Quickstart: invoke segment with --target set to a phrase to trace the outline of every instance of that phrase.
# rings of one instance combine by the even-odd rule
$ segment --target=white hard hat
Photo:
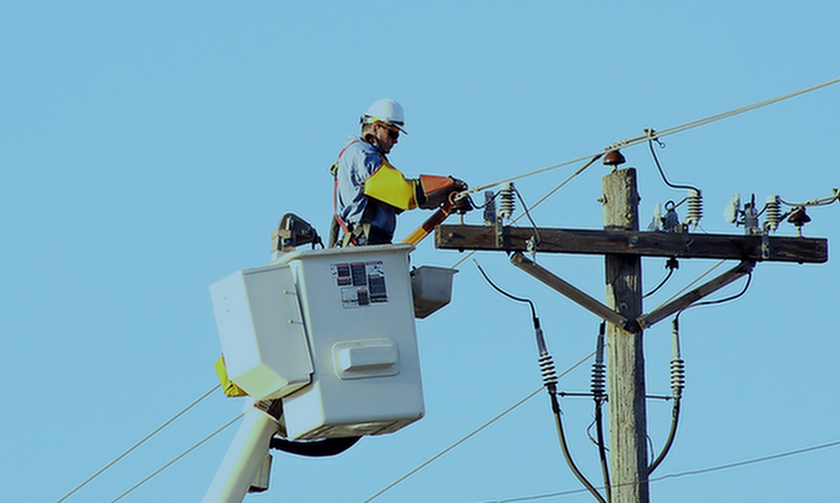
[[[377,121],[381,121],[396,127],[402,132],[407,134],[403,128],[404,124],[404,112],[402,106],[392,99],[380,99],[372,104],[361,119],[362,124],[369,124]]]

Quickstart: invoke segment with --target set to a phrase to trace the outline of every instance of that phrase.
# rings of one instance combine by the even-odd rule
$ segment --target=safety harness
[[[357,139],[344,147],[340,152],[337,160],[330,168],[330,172],[334,178],[333,204],[334,206],[334,218],[331,224],[329,240],[329,247],[332,248],[339,246],[338,237],[339,228],[344,232],[344,237],[341,243],[341,247],[346,247],[350,245],[357,246],[358,244],[354,231],[360,232],[364,232],[364,225],[359,226],[355,229],[351,230],[349,225],[339,216],[337,208],[338,190],[338,173],[339,161],[346,150],[352,145],[361,141]],[[367,226],[369,230],[369,224]]]

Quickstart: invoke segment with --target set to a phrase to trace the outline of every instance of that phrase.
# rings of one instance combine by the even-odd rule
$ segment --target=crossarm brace
[[[620,327],[626,327],[628,322],[627,318],[544,268],[530,260],[520,252],[515,252],[511,258],[511,262],[519,268],[570,299],[591,312],[608,322]]]
[[[634,324],[622,315],[526,257],[520,252],[515,252],[511,258],[511,263],[522,270],[591,312],[606,321],[622,328],[635,330],[645,329],[724,287],[752,271],[756,262],[749,260],[743,261],[737,266],[702,285],[636,319]]]
[[[641,328],[645,329],[667,317],[690,306],[690,305],[738,279],[743,276],[750,273],[755,265],[755,261],[745,260],[735,267],[728,271],[700,286],[688,292],[676,299],[655,309],[651,312],[638,317],[636,321]]]

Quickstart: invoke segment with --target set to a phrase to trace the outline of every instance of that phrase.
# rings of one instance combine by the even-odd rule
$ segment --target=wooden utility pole
[[[647,463],[645,386],[642,329],[633,323],[628,329],[609,323],[606,335],[607,372],[611,477],[612,503],[645,503],[649,501]],[[638,255],[606,254],[605,259],[606,287],[606,305],[629,320],[634,320],[642,314],[641,259]],[[635,168],[613,171],[602,179],[604,227],[608,230],[616,229],[638,231],[638,197]]]

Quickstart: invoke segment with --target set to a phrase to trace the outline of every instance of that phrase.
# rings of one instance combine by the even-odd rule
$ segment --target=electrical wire
[[[497,415],[438,453],[405,474],[361,503],[369,503],[418,472],[427,466],[488,427],[528,401],[538,394],[543,390],[543,385],[523,398]],[[593,351],[563,372],[558,375],[558,379],[563,377],[584,363],[594,355],[596,351]]]
[[[525,210],[525,214],[531,211],[546,200],[576,177],[580,175],[603,155],[599,154],[592,158],[586,163],[556,186],[533,204]],[[475,254],[477,250],[472,250],[450,267],[452,270]],[[524,215],[520,215],[511,220],[511,224],[516,222]],[[581,159],[585,160],[586,158]]]
[[[149,434],[91,476],[72,490],[59,499],[56,503],[62,502],[103,473],[134,450],[147,441],[196,405],[208,397],[208,396],[221,387],[221,384],[218,384],[205,393]]]
[[[679,419],[681,400],[681,396],[674,396],[674,403],[672,407],[672,422],[666,442],[661,452],[648,467],[648,475],[650,475],[662,462],[668,453],[674,441]]]
[[[658,131],[646,130],[645,135],[636,137],[619,142],[595,154],[584,156],[495,182],[486,184],[469,189],[463,193],[465,197],[472,193],[478,192],[505,183],[532,176],[584,161],[588,162],[528,209],[532,210],[595,162],[598,159],[610,151],[632,146],[653,140],[658,140],[667,136],[731,117],[802,95],[839,83],[840,79],[835,79],[827,82],[750,105],[690,122],[677,126]],[[474,249],[450,267],[455,268],[474,254]],[[832,200],[840,201],[840,192],[836,191],[835,196]],[[518,217],[510,223],[517,221]]]
[[[744,295],[747,291],[751,283],[752,277],[752,271],[747,273],[747,280],[743,288],[740,292],[729,297],[714,300],[699,302],[689,305],[676,314],[677,319],[680,314],[688,309],[705,305],[712,305],[724,303],[732,301],[737,299]]]
[[[660,163],[653,147],[653,138],[648,141],[650,151],[656,166],[665,184],[670,187],[676,189],[696,190],[699,194],[700,190],[693,186],[689,185],[685,185],[673,184],[668,180]]]
[[[527,217],[530,222],[535,233],[535,240],[534,247],[538,246],[541,242],[541,240],[537,226],[530,214],[530,211],[521,194],[516,187],[512,185],[514,191],[520,200],[522,204],[524,209],[524,213]]]
[[[658,131],[645,130],[645,134],[618,142],[597,153],[581,157],[495,182],[478,186],[463,192],[463,196],[505,183],[532,176],[592,158],[601,156],[609,152],[623,148],[662,138],[728,118],[761,108],[802,95],[836,84],[840,82],[840,78],[749,105]]]
[[[679,336],[679,320],[678,315],[673,318],[672,341],[672,358],[670,364],[670,384],[674,401],[672,409],[672,422],[666,442],[661,452],[648,467],[648,477],[658,467],[665,458],[670,450],[673,444],[678,425],[682,395],[685,385],[684,361],[681,356]]]
[[[605,368],[604,361],[606,322],[601,322],[599,326],[599,332],[596,345],[596,362],[593,366],[592,387],[593,397],[595,408],[595,423],[597,427],[597,443],[603,478],[606,498],[608,502],[612,501],[609,465],[607,459],[607,450],[604,439],[603,416],[603,405],[608,397],[604,393],[603,372]]]
[[[643,298],[646,298],[654,294],[666,284],[673,274],[675,268],[669,268],[668,272],[664,278],[654,289],[647,293],[643,295]]]
[[[599,503],[608,503],[604,498],[580,470],[571,455],[565,435],[562,419],[562,415],[557,396],[557,378],[554,374],[554,363],[548,352],[533,302],[529,299],[517,297],[505,291],[492,282],[480,266],[477,261],[474,261],[485,280],[497,291],[508,298],[521,302],[528,303],[531,308],[537,344],[540,356],[539,360],[545,388],[548,392],[559,441],[564,458],[573,473]]]
[[[702,279],[711,273],[725,262],[723,259],[719,261],[705,272],[699,276],[680,290],[667,299],[653,310],[650,312],[652,312],[660,308],[680,295]]]
[[[408,478],[460,445],[496,421],[514,410],[541,392],[544,387],[541,386],[519,401],[457,441],[424,462],[362,502],[363,503],[369,503]],[[585,359],[589,359],[590,355]],[[581,363],[586,360],[582,360]]]
[[[245,413],[243,412],[215,431],[182,453],[177,456],[157,470],[121,494],[110,503],[115,503],[141,486],[160,473],[191,452],[217,435],[243,417]]]
[[[779,198],[779,202],[786,205],[798,208],[812,206],[824,206],[832,204],[835,202],[840,202],[840,189],[836,188],[832,189],[834,193],[832,196],[824,198],[816,199],[808,201],[798,204],[788,202]]]
[[[601,496],[596,487],[593,486],[577,467],[570,455],[564,433],[559,405],[556,395],[552,394],[551,399],[552,409],[554,414],[556,427],[564,456],[568,464],[577,478],[593,496],[601,503],[606,503],[606,500]]]
[[[531,310],[533,320],[538,327],[539,323],[534,304],[530,299],[515,296],[503,290],[494,283],[488,276],[481,267],[478,262],[474,258],[474,262],[481,274],[491,287],[501,294],[515,301],[526,303],[528,304]]]
[[[674,391],[674,402],[672,410],[672,422],[666,443],[662,451],[652,463],[648,466],[648,475],[654,471],[664,459],[669,451],[674,441],[679,419],[683,382],[674,383],[674,364],[675,360],[672,360],[672,388]],[[680,375],[682,372],[682,361],[679,355],[679,316],[686,310],[696,306],[720,304],[731,301],[741,297],[747,292],[751,282],[753,272],[749,272],[743,289],[738,293],[728,297],[709,301],[699,302],[692,304],[683,309],[676,314],[673,321],[674,347],[674,357],[680,366]],[[678,380],[682,382],[683,376],[681,375]],[[677,388],[673,388],[676,384]]]
[[[840,440],[809,447],[780,453],[752,459],[705,468],[679,472],[649,479],[651,483],[681,477],[700,475],[733,469],[756,464],[768,461],[776,460],[816,451],[840,446]],[[586,489],[574,489],[570,490],[504,499],[494,500],[485,503],[516,503],[528,501],[533,501],[550,498],[555,498],[577,494],[585,493]]]

